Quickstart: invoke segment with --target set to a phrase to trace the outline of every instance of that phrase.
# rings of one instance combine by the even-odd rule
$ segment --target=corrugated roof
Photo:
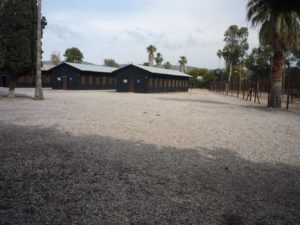
[[[47,71],[55,67],[57,65],[49,64],[43,64],[42,68],[40,69],[43,71]]]
[[[82,64],[75,63],[63,62],[66,64],[76,68],[82,71],[91,72],[98,72],[107,73],[111,73],[119,68],[108,67],[96,65],[92,65]]]
[[[174,76],[191,77],[190,75],[186,74],[176,70],[167,69],[154,67],[148,66],[144,66],[132,64],[132,65],[147,71],[154,74],[160,74]]]

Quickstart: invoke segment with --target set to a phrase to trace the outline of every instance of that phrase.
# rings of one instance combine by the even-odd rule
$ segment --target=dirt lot
[[[202,90],[194,90],[188,93],[150,94],[116,93],[112,91],[57,91],[44,89],[45,101],[35,101],[30,98],[33,94],[33,89],[18,89],[19,97],[12,99],[0,97],[0,225],[34,224],[79,224],[97,225],[102,224],[198,224],[267,225],[300,224],[300,114],[296,112],[287,112],[283,110],[272,110],[256,104]],[[0,88],[0,96],[7,94],[7,89]]]

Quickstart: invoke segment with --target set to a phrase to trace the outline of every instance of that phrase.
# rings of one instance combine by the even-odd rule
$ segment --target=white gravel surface
[[[300,224],[300,113],[268,109],[264,106],[209,92],[205,90],[193,90],[187,93],[151,94],[117,93],[113,91],[68,91],[44,89],[45,101],[34,101],[29,97],[33,95],[34,89],[17,89],[18,97],[14,99],[0,97],[0,156],[2,160],[0,183],[3,189],[16,188],[15,196],[7,190],[0,197],[0,224],[171,224]],[[64,176],[70,182],[66,184],[72,191],[57,189],[61,196],[51,205],[44,197],[34,198],[32,192],[35,187],[40,191],[40,184],[19,178],[25,176],[22,171],[26,171],[34,177],[36,167],[45,172],[51,170],[56,172],[41,183],[52,184],[53,188],[46,188],[50,196],[56,194],[54,185],[63,185],[59,182]],[[93,173],[98,175],[93,187],[102,190],[90,199],[90,179],[86,180],[82,176],[85,172],[77,171],[76,167],[89,171],[87,177]],[[27,204],[18,201],[22,198],[29,201],[34,209],[26,210]],[[103,196],[104,187],[110,189],[110,196]],[[61,171],[75,171],[75,175],[61,174]],[[7,94],[7,89],[0,88],[0,96]],[[83,178],[75,182],[72,176]],[[124,191],[124,187],[132,189],[130,193]],[[16,204],[8,203],[9,199],[14,199]],[[41,213],[41,208],[46,210],[51,213]],[[73,207],[78,208],[79,212],[73,212]],[[13,214],[16,220],[8,219]],[[126,175],[127,183],[121,179]],[[76,195],[83,192],[81,199]],[[70,204],[66,199],[73,199]],[[25,188],[26,192],[18,193]],[[26,211],[19,212],[20,208]]]
[[[150,94],[116,93],[112,91],[60,91],[45,89],[46,100],[41,102],[25,98],[10,99],[0,98],[1,103],[0,110],[1,116],[0,120],[4,123],[26,126],[51,127],[63,132],[68,132],[73,135],[97,135],[132,141],[140,141],[161,146],[169,146],[181,148],[206,148],[212,150],[216,148],[226,148],[238,153],[245,159],[260,162],[266,161],[299,165],[300,159],[300,114],[286,112],[282,110],[278,111],[266,108],[265,106],[247,102],[231,97],[216,94],[203,90],[193,90],[188,93]],[[33,94],[33,89],[19,89],[19,93],[29,96]],[[2,94],[6,91],[0,89]]]

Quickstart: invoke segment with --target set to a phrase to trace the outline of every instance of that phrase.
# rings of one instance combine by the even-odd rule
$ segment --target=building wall
[[[6,81],[6,79],[7,81],[6,76],[2,75],[0,75],[0,87],[6,87],[7,86],[6,82],[7,83]]]
[[[115,75],[106,73],[95,73],[81,72],[80,75],[79,85],[79,89],[86,90],[92,90],[103,89],[101,90],[110,89],[116,89],[116,79]]]
[[[141,69],[137,68],[133,66],[128,66],[115,72],[117,79],[117,86],[116,88],[118,92],[128,92],[147,93],[148,91],[148,80],[150,73]]]
[[[117,92],[128,92],[147,93],[170,92],[188,91],[188,77],[170,76],[162,74],[152,74],[149,72],[139,68],[133,66],[129,66],[115,72],[117,79]]]
[[[156,75],[151,75],[148,82],[148,91],[153,93],[158,92],[184,92],[188,91],[188,78],[175,76],[170,76],[155,74]]]
[[[16,87],[19,88],[33,88],[36,86],[36,82],[35,75],[27,75],[25,76],[19,77],[17,80]],[[51,73],[50,75],[47,71],[43,71],[42,74],[42,86],[45,87],[51,87]],[[9,76],[0,76],[0,87],[8,87],[9,85]]]
[[[87,90],[108,89],[116,89],[116,78],[114,74],[110,73],[91,72],[87,72],[81,71],[71,66],[64,64],[51,70],[52,76],[52,89],[58,89],[81,90]]]
[[[50,70],[52,77],[52,88],[55,89],[63,89],[63,82],[65,78],[67,81],[67,89],[79,89],[79,82],[78,82],[80,74],[80,71],[70,66],[62,64],[63,65],[61,65]]]
[[[36,86],[36,76],[34,75],[26,75],[28,76],[23,76],[18,78],[17,80],[16,87],[33,88]],[[50,74],[46,71],[42,71],[42,87],[51,87],[51,74]]]

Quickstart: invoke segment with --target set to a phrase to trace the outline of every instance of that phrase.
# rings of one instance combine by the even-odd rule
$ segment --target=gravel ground
[[[194,90],[188,93],[150,94],[116,93],[112,91],[61,91],[44,89],[45,101],[35,101],[30,98],[33,94],[33,89],[18,89],[19,96],[15,99],[0,98],[0,224],[6,225],[33,224],[80,224],[96,225],[103,224],[186,224],[267,225],[300,224],[300,113],[272,110],[256,104],[202,90]],[[0,88],[0,96],[7,94],[7,89]]]

